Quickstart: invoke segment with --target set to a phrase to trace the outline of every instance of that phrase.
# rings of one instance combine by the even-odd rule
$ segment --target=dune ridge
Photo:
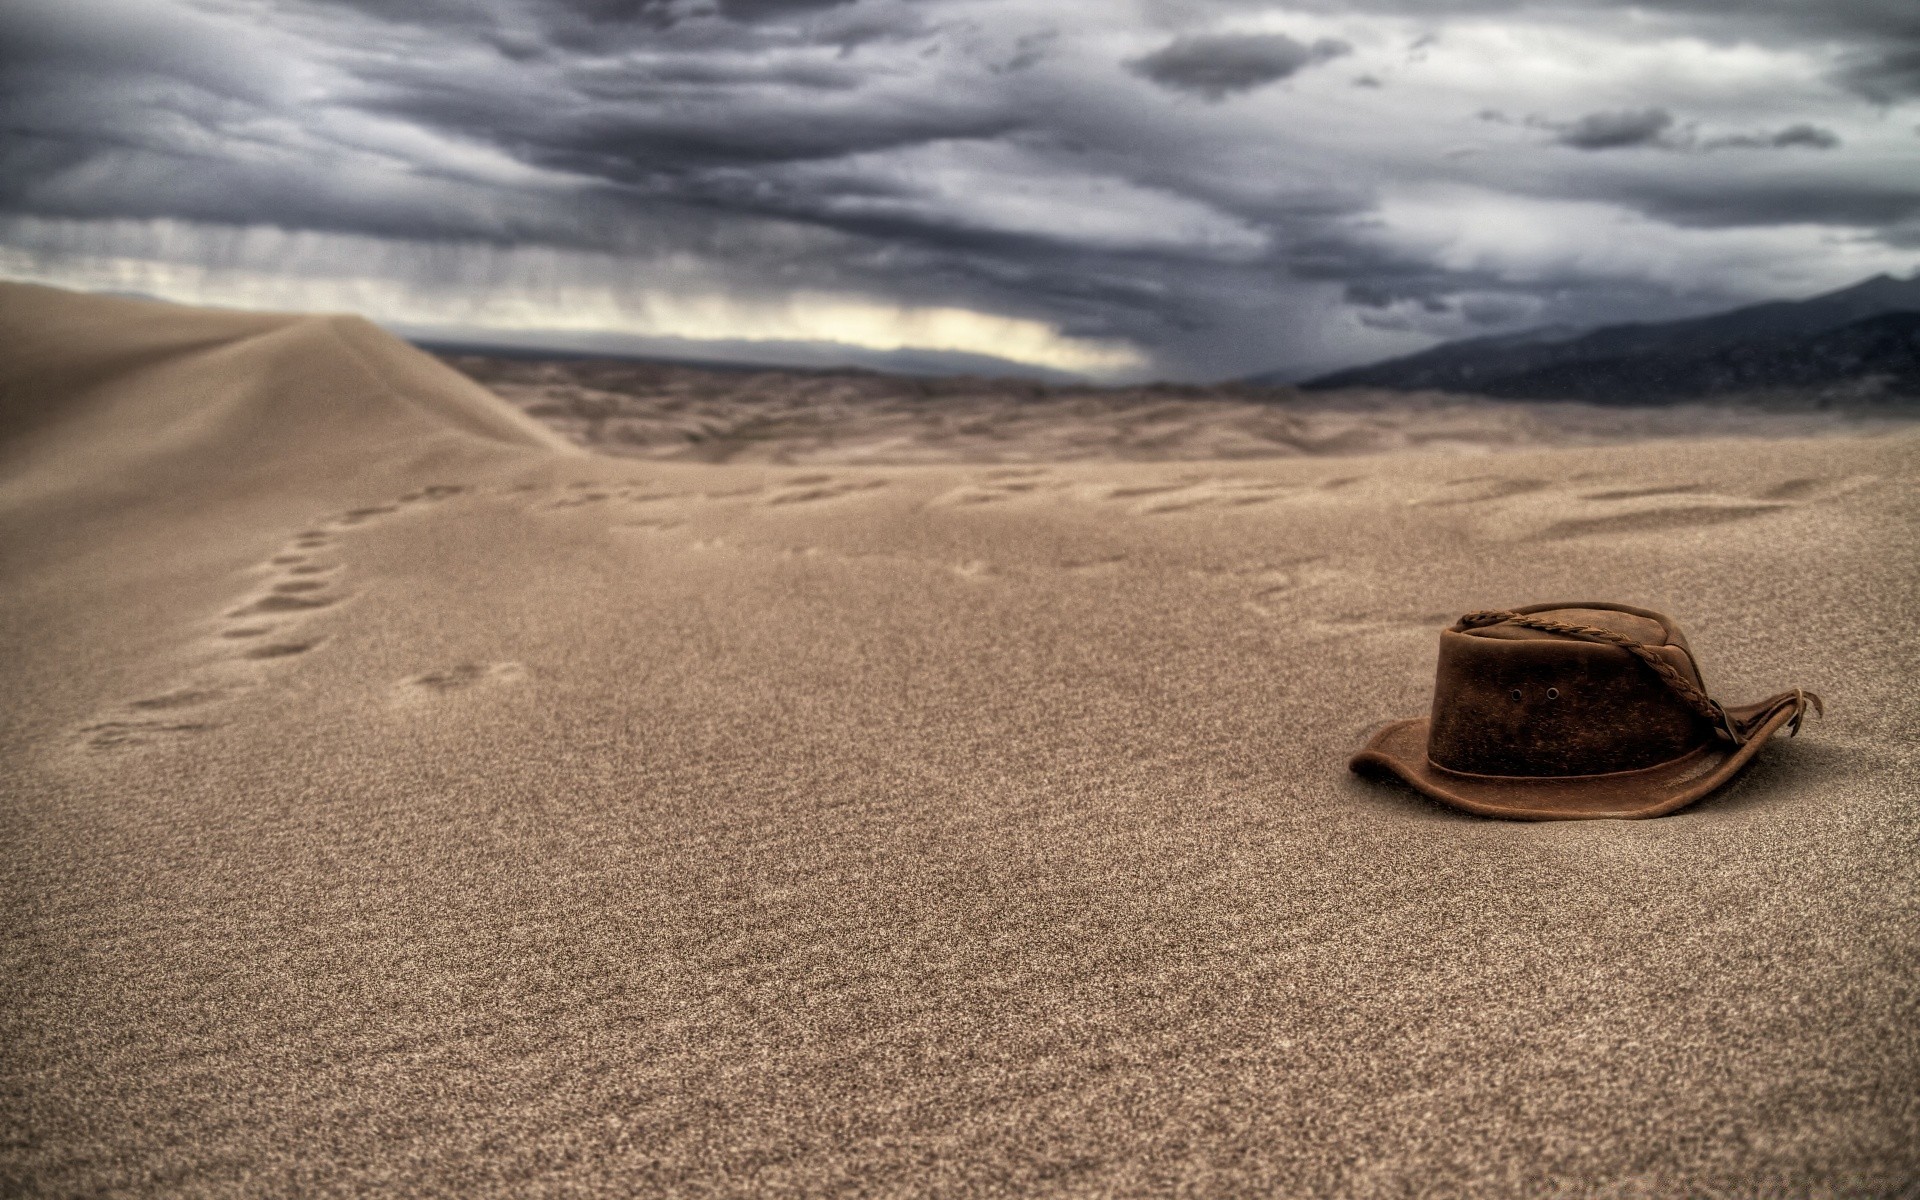
[[[0,840],[0,1188],[9,1194],[1390,1195],[1896,1195],[1920,1178],[1920,916],[1913,593],[1920,437],[1676,438],[1601,446],[1203,461],[821,466],[633,460],[581,453],[482,389],[359,322],[209,312],[0,287]],[[1475,820],[1344,770],[1366,732],[1427,702],[1436,628],[1471,608],[1608,596],[1675,614],[1723,699],[1810,687],[1830,711],[1713,798],[1666,820],[1537,826]]]
[[[149,473],[192,478],[231,478],[248,463],[271,464],[277,475],[302,453],[318,456],[310,471],[328,473],[341,459],[465,435],[485,443],[560,453],[568,442],[444,365],[355,316],[219,314],[116,298],[77,295],[35,285],[0,284],[0,336],[12,350],[0,398],[0,448],[10,488],[120,475],[132,489]]]

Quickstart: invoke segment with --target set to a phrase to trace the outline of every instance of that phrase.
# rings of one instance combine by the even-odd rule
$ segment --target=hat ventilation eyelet
[[[1514,689],[1511,694],[1513,700],[1518,702],[1523,700],[1523,695],[1520,689]]]
[[[1549,688],[1546,693],[1547,698],[1550,700],[1557,700],[1560,694],[1557,688]]]

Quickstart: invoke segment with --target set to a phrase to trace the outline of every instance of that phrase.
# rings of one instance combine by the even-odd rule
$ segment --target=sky
[[[0,277],[232,307],[359,312],[406,333],[709,359],[1070,375],[1114,382],[1306,375],[1469,336],[1698,314],[1752,301],[1812,294],[1920,265],[1920,3],[1910,0],[1297,0],[54,0],[7,0],[0,21]]]

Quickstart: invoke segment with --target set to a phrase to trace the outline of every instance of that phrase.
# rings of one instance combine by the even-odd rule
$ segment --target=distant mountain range
[[[1614,325],[1586,331],[1553,328],[1446,343],[1419,353],[1323,375],[1299,385],[1308,389],[1362,388],[1445,391],[1514,399],[1575,400],[1606,404],[1664,403],[1721,397],[1789,397],[1827,401],[1920,401],[1920,275],[1904,280],[1882,274],[1845,289],[1805,300],[1767,302],[1690,320]]]

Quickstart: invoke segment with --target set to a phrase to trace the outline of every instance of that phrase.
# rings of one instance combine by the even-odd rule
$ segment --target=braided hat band
[[[1794,713],[1788,723],[1791,736],[1796,736],[1809,705],[1817,715],[1825,716],[1820,696],[1798,688],[1772,696],[1758,706],[1759,711],[1743,720],[1735,720],[1729,712],[1655,650],[1634,639],[1606,629],[1552,620],[1545,617],[1504,610],[1480,610],[1463,615],[1451,629],[1458,633],[1498,624],[1512,624],[1576,639],[1612,645],[1627,651],[1648,667],[1679,698],[1736,746],[1744,745],[1753,732],[1785,706],[1791,705]]]

